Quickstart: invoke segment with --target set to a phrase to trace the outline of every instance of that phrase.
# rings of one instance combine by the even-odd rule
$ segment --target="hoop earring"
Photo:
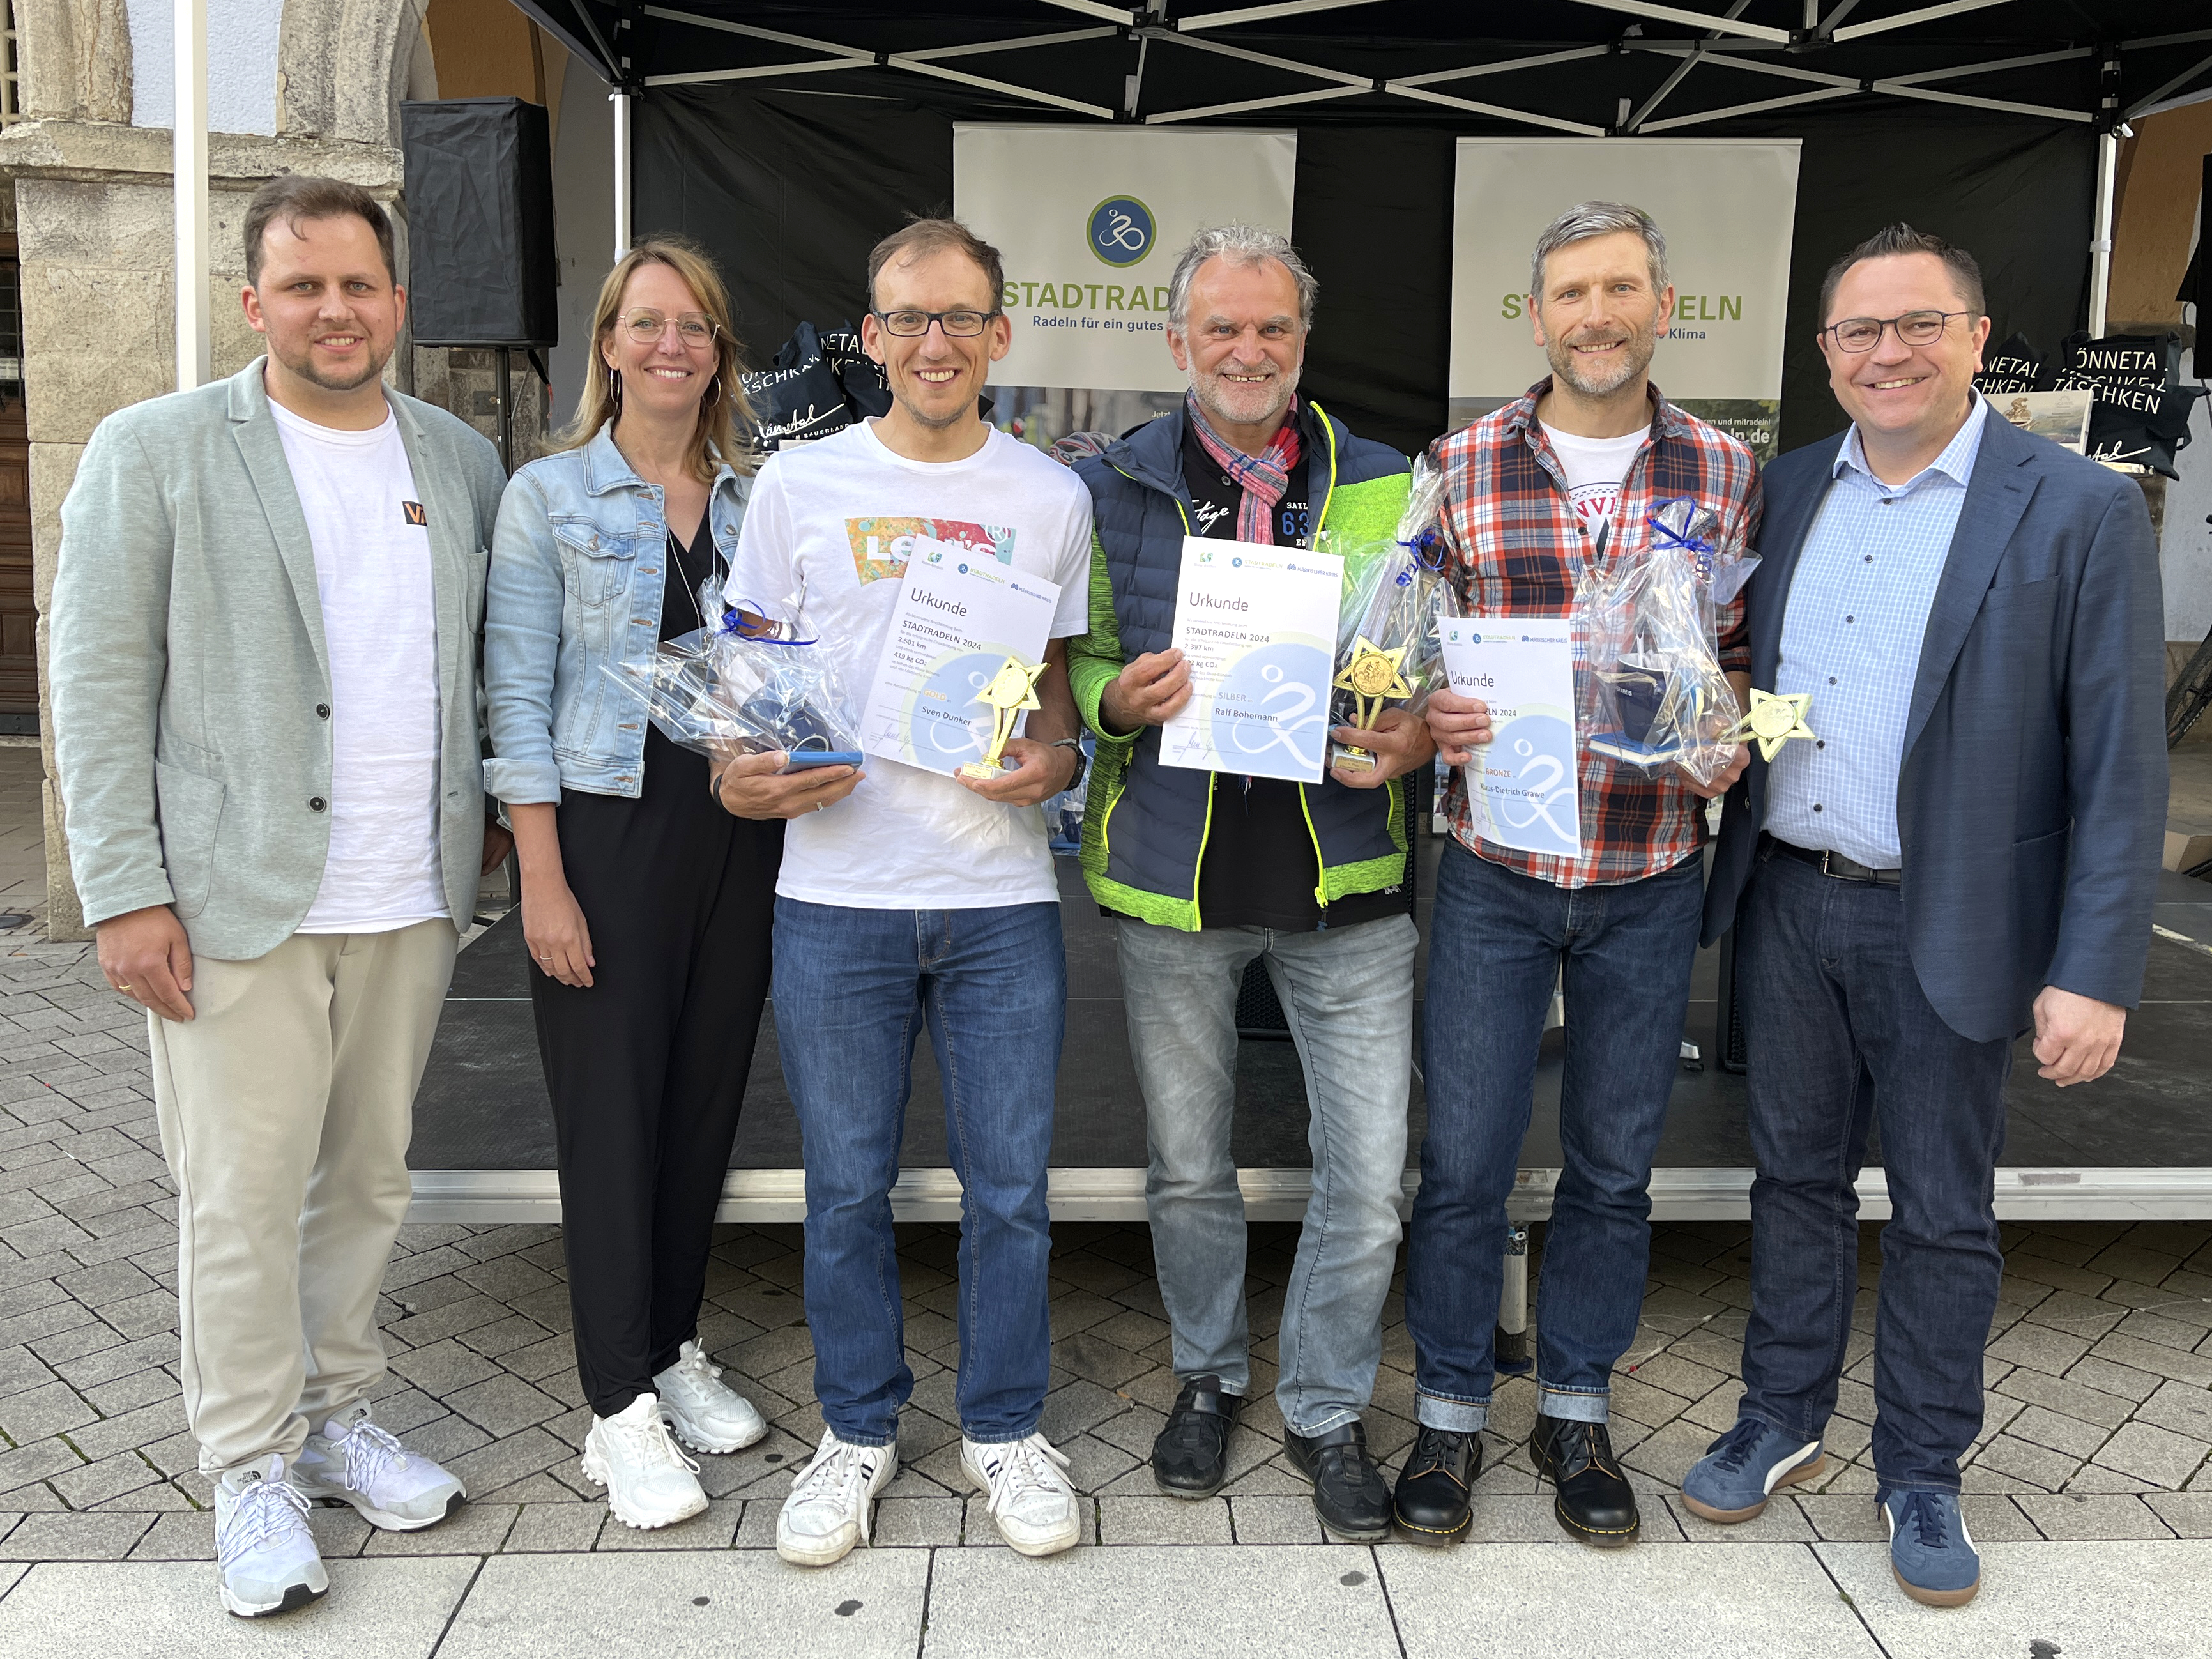
[[[619,372],[610,365],[607,369],[611,400],[616,416],[619,417],[622,410],[623,399],[622,378]]]
[[[702,400],[703,408],[711,408],[719,404],[722,396],[719,369],[710,380],[709,386]]]

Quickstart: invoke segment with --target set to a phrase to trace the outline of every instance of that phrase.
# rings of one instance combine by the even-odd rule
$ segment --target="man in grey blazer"
[[[488,544],[503,482],[493,446],[456,418],[382,386],[404,314],[388,218],[366,192],[334,180],[285,176],[257,192],[246,216],[245,312],[269,352],[229,380],[119,410],[92,434],[68,498],[49,625],[56,751],[75,880],[110,984],[146,1006],[159,1124],[179,1197],[181,1376],[187,1417],[214,1484],[222,1598],[246,1617],[305,1605],[328,1587],[305,1516],[309,1498],[343,1499],[387,1529],[430,1526],[464,1495],[459,1481],[372,1422],[367,1397],[385,1373],[374,1303],[408,1198],[412,1103],[480,874],[506,855],[506,832],[487,824],[481,787],[479,643]]]
[[[1983,1424],[1983,1354],[2003,1269],[1992,1199],[2014,1039],[2032,1029],[2040,1076],[2063,1088],[2110,1068],[2142,988],[2165,813],[2162,613],[2154,538],[2136,484],[1991,416],[1971,385],[1990,329],[1978,265],[1962,249],[1896,224],[1838,260],[1824,284],[1821,346],[1849,431],[1784,457],[1765,471],[1760,568],[1746,592],[1754,688],[1811,697],[1796,737],[1732,790],[1708,893],[1705,939],[1738,927],[1737,978],[1749,1048],[1753,1272],[1740,1420],[1685,1477],[1687,1507],[1715,1522],[1749,1519],[1778,1486],[1820,1474],[1858,1285],[1856,1181],[1871,1122],[1878,1121],[1893,1218],[1883,1230],[1872,1449],[1895,1576],[1907,1595],[1930,1606],[1963,1604],[1978,1588],[1980,1563],[1959,1510],[1960,1463]]]

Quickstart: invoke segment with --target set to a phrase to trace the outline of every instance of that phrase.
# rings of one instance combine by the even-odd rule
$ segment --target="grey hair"
[[[1602,235],[1630,231],[1640,235],[1647,246],[1650,275],[1655,295],[1663,291],[1668,281],[1667,246],[1664,234],[1650,214],[1632,204],[1601,201],[1586,201],[1571,206],[1553,221],[1539,237],[1532,256],[1529,295],[1540,301],[1543,292],[1545,261],[1550,253],[1575,242]]]
[[[1319,283],[1287,237],[1273,230],[1242,224],[1231,224],[1199,229],[1179,258],[1169,283],[1168,321],[1179,333],[1186,329],[1190,285],[1199,267],[1216,255],[1242,264],[1255,267],[1270,259],[1282,265],[1292,277],[1297,289],[1302,327],[1311,329],[1318,294]]]

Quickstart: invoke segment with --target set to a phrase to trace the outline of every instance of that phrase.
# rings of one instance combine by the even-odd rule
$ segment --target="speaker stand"
[[[511,349],[502,346],[496,349],[496,397],[498,410],[497,448],[502,469],[510,477],[514,471],[513,449],[514,427],[512,411]]]

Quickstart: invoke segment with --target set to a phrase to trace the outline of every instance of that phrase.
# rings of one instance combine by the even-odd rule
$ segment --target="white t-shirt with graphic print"
[[[887,448],[866,420],[823,440],[774,454],[756,480],[726,592],[731,602],[779,609],[795,598],[809,628],[836,657],[860,713],[885,643],[911,540],[917,537],[960,543],[1060,586],[1051,638],[1079,635],[1088,629],[1091,513],[1089,490],[1066,467],[995,428],[975,454],[954,463],[917,463]],[[1042,810],[994,804],[939,774],[871,755],[860,786],[842,801],[793,820],[787,827],[777,893],[803,902],[859,908],[975,908],[1059,899]]]
[[[1570,500],[1580,521],[1595,538],[1601,526],[1609,521],[1618,501],[1620,489],[1634,457],[1650,435],[1644,428],[1619,437],[1589,438],[1565,432],[1547,423],[1540,422],[1565,473]]]

